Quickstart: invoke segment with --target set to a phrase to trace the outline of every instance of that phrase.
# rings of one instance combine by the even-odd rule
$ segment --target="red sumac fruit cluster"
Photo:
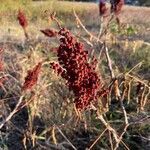
[[[25,29],[28,25],[27,19],[24,12],[20,9],[19,9],[17,18],[18,18],[19,23],[22,27],[23,28]]]
[[[110,9],[112,13],[115,13],[113,14],[118,15],[121,11],[122,8],[124,4],[124,0],[110,0],[111,5],[111,9]],[[108,15],[108,8],[106,6],[106,0],[99,0],[99,10],[100,16],[103,16],[104,17]]]
[[[57,33],[60,37],[60,46],[59,46],[57,51],[58,61],[60,63],[51,63],[51,68],[52,68],[68,82],[66,83],[69,88],[69,90],[73,91],[73,92],[75,96],[75,100],[76,108],[80,110],[86,109],[90,104],[92,102],[96,101],[99,95],[105,93],[100,92],[100,89],[102,89],[101,84],[100,78],[96,71],[95,72],[97,61],[94,57],[92,63],[88,63],[88,51],[85,50],[83,44],[77,41],[74,36],[70,33],[70,31],[64,28],[63,28]]]
[[[49,29],[44,29],[46,30],[39,30],[46,36],[51,37],[55,37],[57,35],[57,31]]]
[[[23,85],[22,90],[25,91],[29,89],[30,91],[32,88],[37,82],[41,68],[42,64],[40,61],[33,69],[29,70],[27,76],[25,77],[25,81]]]

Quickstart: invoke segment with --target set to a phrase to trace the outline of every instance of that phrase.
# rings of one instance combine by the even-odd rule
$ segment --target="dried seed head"
[[[55,37],[57,35],[57,31],[50,29],[47,29],[43,30],[39,30],[46,36],[51,37]]]
[[[111,2],[111,12],[114,12],[116,16],[117,15],[121,12],[121,11],[124,4],[124,0],[113,0],[109,1]]]
[[[119,84],[117,78],[114,83],[114,93],[116,98],[118,98],[120,96],[119,92],[120,94],[119,89]]]
[[[27,19],[24,12],[20,9],[18,11],[18,16],[17,16],[19,23],[22,27],[23,28],[25,29],[28,25]]]
[[[99,3],[99,12],[100,16],[106,16],[107,12],[108,8],[107,10],[106,4],[106,0],[100,0]]]
[[[40,61],[32,70],[29,70],[27,76],[25,77],[25,81],[23,85],[22,90],[25,91],[28,89],[31,90],[32,88],[37,82],[41,68],[42,64]]]
[[[66,80],[66,83],[69,89],[69,90],[73,91],[73,92],[75,96],[75,102],[74,100],[77,109],[82,110],[83,110],[89,107],[91,103],[96,102],[99,96],[104,95],[105,95],[106,91],[102,92],[98,92],[103,89],[102,88],[101,81],[99,76],[95,70],[97,61],[94,58],[92,63],[90,65],[88,62],[88,53],[84,48],[83,44],[77,41],[75,37],[72,35],[70,31],[64,28],[62,28],[58,33],[59,36],[60,34],[60,45],[57,51],[57,54],[59,63],[51,63],[51,67],[60,75]]]

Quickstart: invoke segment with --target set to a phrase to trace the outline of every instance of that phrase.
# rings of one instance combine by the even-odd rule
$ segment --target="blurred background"
[[[125,3],[131,5],[145,6],[150,6],[150,0],[125,0]],[[99,0],[59,0],[62,1],[77,1],[80,2],[78,1],[85,2],[99,2]],[[32,0],[35,1],[49,1],[47,0]],[[110,1],[108,0],[107,0],[108,2]]]

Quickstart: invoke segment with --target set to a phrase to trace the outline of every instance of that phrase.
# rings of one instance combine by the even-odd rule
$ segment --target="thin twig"
[[[110,17],[110,19],[109,19],[104,31],[102,32],[100,37],[98,38],[100,38],[105,35],[106,35],[109,28],[109,26],[111,22],[114,18],[114,17],[113,13]]]
[[[77,149],[70,141],[64,134],[58,126],[56,126],[57,129],[67,142],[71,145],[74,150],[78,150]]]
[[[146,141],[150,142],[150,138],[143,137],[142,135],[129,135],[127,136],[140,138]]]
[[[148,122],[150,120],[150,116],[149,115],[137,121],[134,121],[130,123],[130,125],[143,124],[145,120],[146,123],[148,119]]]
[[[100,59],[102,54],[102,52],[104,48],[104,44],[102,44],[102,46],[100,50],[99,49],[99,54],[97,60],[98,58],[98,62],[96,66],[96,71],[98,68],[100,63]],[[99,45],[100,48],[100,43],[98,43]]]
[[[97,41],[98,42],[102,43],[102,41],[98,40],[100,39],[88,31],[81,21],[74,9],[73,8],[73,12],[75,17],[79,24],[83,29],[90,37],[90,39],[93,39]]]
[[[115,149],[113,148],[113,144],[112,140],[111,133],[112,132],[108,131],[109,137],[109,141],[111,146],[111,150]]]
[[[143,100],[143,108],[146,104],[148,99],[148,97],[150,94],[150,89],[148,89],[148,91]]]
[[[113,79],[115,78],[115,75],[112,68],[112,62],[109,55],[107,45],[106,47],[106,43],[104,43],[104,50],[106,57],[108,66],[112,80]]]
[[[137,77],[134,76],[130,74],[125,75],[128,76],[141,83],[150,89],[150,86],[147,84],[142,80]]]
[[[124,74],[126,75],[130,73],[135,69],[136,69],[136,68],[141,66],[143,62],[142,61],[137,64],[127,72]]]
[[[103,135],[108,129],[106,128],[96,139],[89,148],[88,150],[91,150],[93,147]]]
[[[62,29],[60,21],[56,18],[56,12],[53,12],[50,16],[53,21],[55,21],[59,29]]]
[[[100,27],[98,37],[99,40],[100,38],[102,33],[103,27],[103,20],[104,18],[100,16]]]
[[[123,130],[123,131],[119,137],[119,138],[118,142],[116,139],[116,144],[114,149],[117,149],[121,140],[122,140],[122,138],[126,131],[129,125],[127,115],[125,108],[123,104],[124,94],[121,99],[121,96],[120,91],[118,85],[116,85],[117,87],[116,86],[117,90],[117,96],[120,102],[120,104],[122,111],[124,115],[125,126]],[[108,49],[105,43],[105,54],[107,59],[107,63],[109,68],[110,74],[112,79],[115,79],[115,75],[113,71],[111,58],[110,57],[108,51]],[[115,135],[114,132],[113,134]]]
[[[3,121],[2,122],[0,125],[0,130],[5,124],[6,123],[13,117],[13,116],[17,111],[18,113],[18,107],[19,109],[20,105],[22,102],[24,96],[21,96],[16,106],[13,111],[9,114],[7,118]]]
[[[112,79],[115,79],[115,75],[113,71],[112,64],[111,60],[109,55],[107,46],[105,44],[105,53],[107,60],[108,65],[110,73]],[[128,124],[127,114],[125,108],[123,104],[123,99],[119,96],[121,95],[118,87],[118,98],[120,99],[120,103],[125,119],[125,124]]]
[[[117,94],[118,92],[117,96],[118,94],[118,100],[119,98],[121,108],[124,115],[125,126],[123,131],[120,136],[118,136],[116,130],[111,127],[105,120],[102,115],[98,114],[96,115],[98,115],[98,119],[102,120],[101,121],[107,128],[112,134],[116,142],[115,148],[117,149],[119,145],[120,142],[122,142],[122,138],[126,131],[128,126],[129,126],[127,115],[125,108],[123,104],[123,98],[124,96],[121,97],[120,91],[118,86],[117,88],[118,90]],[[75,17],[79,24],[83,29],[90,37],[90,39],[93,39],[102,44],[104,44],[104,51],[106,56],[107,62],[108,67],[110,72],[112,82],[116,78],[112,67],[112,62],[108,52],[108,49],[105,42],[102,42],[98,39],[101,37],[97,37],[90,33],[83,24],[76,13],[74,9],[73,13],[74,12]],[[113,14],[108,22],[106,29],[105,29],[101,35],[102,36],[106,34],[107,32],[107,28],[114,17]]]
[[[123,137],[123,136],[126,132],[129,125],[130,124],[126,124],[123,130],[123,131],[119,137],[119,140],[116,144],[114,150],[116,150],[118,148],[121,141]]]
[[[112,134],[117,144],[118,140],[119,141],[118,137],[119,137],[117,134],[116,130],[112,128],[109,124],[109,123],[106,122],[102,115],[101,115],[97,113],[98,117],[97,115],[98,120],[99,118],[100,120],[105,126],[106,128],[107,126],[107,128]]]

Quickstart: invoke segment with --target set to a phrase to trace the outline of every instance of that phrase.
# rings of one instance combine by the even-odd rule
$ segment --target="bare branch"
[[[102,43],[102,41],[98,40],[100,39],[88,31],[81,21],[74,9],[73,8],[73,12],[75,17],[79,24],[83,29],[90,37],[90,39],[93,39],[97,41],[98,42]]]
[[[57,129],[67,142],[71,145],[74,150],[78,150],[76,148],[70,141],[64,134],[58,126],[56,126]]]
[[[101,115],[97,113],[98,117],[97,115],[98,120],[99,118],[100,120],[104,125],[112,134],[117,144],[118,140],[119,141],[118,137],[119,137],[117,134],[116,130],[112,128],[109,124],[109,123],[106,122],[102,115]]]
[[[9,114],[7,118],[3,121],[2,122],[0,125],[0,130],[5,124],[6,123],[13,117],[13,115],[19,110],[17,109],[21,106],[20,105],[22,102],[24,96],[21,96],[16,106],[13,111]]]
[[[88,150],[91,150],[93,147],[103,135],[108,129],[106,128],[97,138],[92,144],[89,148]]]

